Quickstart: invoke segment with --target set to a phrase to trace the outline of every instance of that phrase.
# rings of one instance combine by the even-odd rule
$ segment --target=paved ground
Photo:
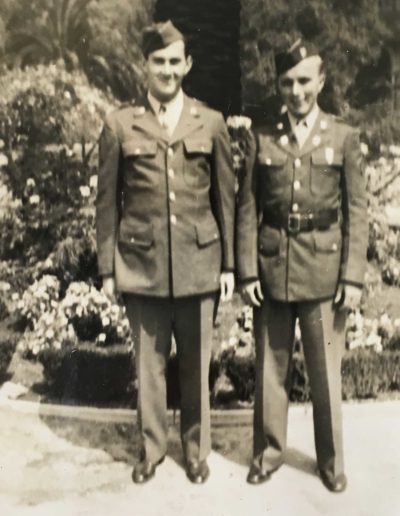
[[[113,412],[41,405],[36,403],[2,400],[0,404],[0,514],[6,516],[66,516],[89,515],[93,516],[156,515],[259,516],[291,515],[400,516],[400,401],[344,405],[344,416],[347,470],[350,485],[345,493],[338,495],[327,492],[314,472],[315,465],[312,429],[312,412],[309,406],[291,407],[289,425],[289,447],[286,463],[270,482],[261,486],[248,486],[245,481],[247,467],[213,452],[210,458],[211,474],[209,481],[204,486],[194,486],[187,481],[179,459],[174,452],[157,471],[155,479],[145,486],[135,486],[130,479],[132,465],[116,459],[102,448],[79,445],[79,440],[61,438],[50,423],[51,414],[61,416],[59,420],[76,426],[84,418],[94,425],[100,425],[107,421],[130,422],[133,417],[133,412],[118,410]],[[227,425],[227,433],[232,427],[232,415],[213,413],[213,425]],[[237,423],[250,426],[251,412],[244,412],[233,417]]]

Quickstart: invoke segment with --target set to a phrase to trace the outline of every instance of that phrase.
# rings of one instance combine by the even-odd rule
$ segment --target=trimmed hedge
[[[342,396],[344,400],[375,398],[382,393],[400,390],[400,350],[391,351],[387,350],[378,353],[368,349],[356,349],[345,353],[342,363]],[[235,357],[233,353],[232,356],[226,358],[224,372],[234,387],[236,398],[242,401],[252,401],[254,397],[254,383],[255,379],[254,356],[250,356],[245,359]],[[303,402],[311,400],[311,392],[304,359],[302,353],[295,353],[293,357],[291,389],[289,395],[290,401]]]
[[[37,357],[42,364],[45,382],[49,390],[49,395],[64,400],[84,402],[92,404],[98,403],[102,404],[107,403],[127,404],[131,400],[134,389],[134,372],[132,354],[130,349],[122,345],[116,345],[105,348],[95,347],[89,344],[82,344],[78,347],[72,347],[61,350],[47,349],[41,351]]]
[[[10,364],[13,355],[17,344],[17,340],[15,336],[11,335],[0,336],[0,381],[4,377]]]

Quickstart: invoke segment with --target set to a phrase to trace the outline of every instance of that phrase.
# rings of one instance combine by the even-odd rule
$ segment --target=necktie
[[[294,129],[296,139],[300,148],[303,146],[308,136],[308,129],[307,122],[304,120],[298,120]]]
[[[166,107],[164,104],[160,104],[159,112],[158,115],[158,119],[163,128],[167,131],[168,135],[171,136],[172,132],[171,124],[170,124],[168,119]]]

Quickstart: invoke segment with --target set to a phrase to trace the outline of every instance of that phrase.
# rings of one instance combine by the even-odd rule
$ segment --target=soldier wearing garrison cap
[[[143,45],[148,83],[148,95],[135,104],[112,113],[106,119],[100,141],[100,158],[97,206],[97,234],[99,270],[103,278],[103,289],[112,300],[117,292],[122,294],[132,329],[136,353],[135,360],[138,382],[138,421],[142,444],[141,460],[133,468],[133,481],[142,484],[151,479],[167,451],[166,365],[173,333],[177,347],[181,400],[181,434],[188,478],[194,483],[202,483],[208,478],[209,471],[206,459],[211,447],[208,379],[214,306],[219,289],[222,301],[231,298],[234,284],[233,271],[234,178],[228,132],[221,114],[186,96],[181,89],[182,80],[192,67],[192,59],[186,52],[183,35],[169,21],[151,26],[143,32]]]
[[[289,383],[295,324],[299,320],[306,363],[312,394],[316,451],[319,472],[325,487],[334,492],[344,491],[346,484],[343,459],[341,403],[341,359],[344,348],[346,312],[357,306],[360,300],[366,262],[367,218],[365,186],[357,131],[319,108],[317,99],[325,80],[322,61],[315,47],[299,40],[288,50],[276,55],[277,86],[283,102],[282,116],[274,125],[262,124],[254,129],[247,158],[247,173],[239,194],[237,221],[237,269],[243,299],[254,307],[254,326],[256,345],[256,378],[253,458],[247,480],[254,485],[266,481],[283,462],[286,444]]]

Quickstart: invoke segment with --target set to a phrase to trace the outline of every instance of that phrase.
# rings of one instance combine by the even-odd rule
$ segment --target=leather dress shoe
[[[186,472],[187,476],[192,483],[199,484],[203,483],[208,479],[210,472],[207,462],[204,460],[202,461],[189,461],[186,466]]]
[[[132,477],[133,482],[137,484],[143,484],[145,483],[154,477],[157,466],[163,462],[164,457],[157,462],[158,463],[153,463],[145,459],[140,462],[136,464],[133,470]]]
[[[256,485],[261,484],[267,481],[271,478],[271,472],[267,471],[263,473],[258,467],[253,464],[250,468],[249,472],[246,479],[249,484]]]
[[[335,476],[331,473],[325,472],[320,470],[319,474],[323,484],[329,491],[337,493],[342,492],[346,489],[347,483],[347,479],[344,473],[338,474],[340,475]]]

